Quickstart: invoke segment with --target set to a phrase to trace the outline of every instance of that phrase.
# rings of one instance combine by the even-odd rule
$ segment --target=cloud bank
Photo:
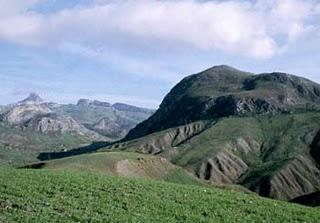
[[[311,0],[268,0],[246,1],[201,1],[191,0],[181,1],[133,0],[105,1],[101,0],[88,4],[81,4],[49,13],[36,10],[40,0],[0,0],[0,41],[6,41],[29,46],[52,47],[65,50],[72,44],[88,49],[84,54],[89,57],[95,58],[107,53],[105,52],[119,43],[137,50],[144,50],[145,45],[152,49],[173,47],[178,48],[189,47],[209,52],[222,52],[257,59],[268,59],[283,52],[291,44],[297,41],[304,35],[311,35],[319,29],[318,25],[314,21],[320,18],[320,4]]]

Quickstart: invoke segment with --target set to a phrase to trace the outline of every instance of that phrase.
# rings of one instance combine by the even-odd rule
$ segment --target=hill
[[[108,175],[121,176],[133,178],[138,178],[164,180],[171,182],[200,185],[201,181],[187,172],[187,171],[180,167],[174,165],[164,158],[160,157],[136,153],[122,152],[97,152],[99,153],[88,154],[60,159],[44,162],[32,164],[29,168],[38,168],[45,169],[82,171],[107,174]]]
[[[320,103],[319,85],[311,81],[292,75],[281,73],[260,74],[256,75],[225,66],[217,66],[200,73],[187,77],[175,86],[165,98],[156,113],[129,132],[125,139],[105,149],[136,151],[143,153],[149,153],[165,157],[176,165],[183,167],[200,178],[209,182],[239,184],[263,196],[284,200],[290,200],[300,196],[320,191],[319,147],[320,117],[319,107]]]
[[[317,222],[320,216],[318,211],[314,209],[284,202],[261,198],[257,196],[214,188],[166,183],[158,181],[137,179],[129,179],[75,171],[70,172],[66,171],[29,170],[0,169],[0,178],[5,180],[0,180],[0,222],[7,222],[241,222]]]

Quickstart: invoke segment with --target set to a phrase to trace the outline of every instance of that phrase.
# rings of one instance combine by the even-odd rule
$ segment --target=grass
[[[41,170],[18,170],[8,169],[0,169],[0,222],[135,222],[268,222],[317,222],[320,217],[320,213],[314,209],[293,204],[261,198],[256,196],[219,189],[196,186],[189,186],[150,180],[121,178],[89,173]]]
[[[89,144],[92,140],[87,137],[75,134],[69,133],[53,133],[43,134],[26,128],[24,129],[7,125],[4,123],[0,123],[0,166],[9,165],[17,166],[24,165],[28,164],[28,163],[37,161],[37,156],[42,152],[47,152],[60,151],[64,149],[69,149],[76,148],[84,144]]]
[[[82,171],[99,173],[117,176],[124,176],[134,178],[155,179],[178,183],[196,185],[200,185],[202,182],[182,168],[174,165],[165,159],[159,157],[129,152],[97,152],[99,153],[87,154],[66,158],[49,161],[39,168],[58,170],[63,170]]]

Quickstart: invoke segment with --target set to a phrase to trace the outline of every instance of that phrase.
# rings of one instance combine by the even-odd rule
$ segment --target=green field
[[[75,171],[32,170],[3,168],[0,172],[0,222],[229,222],[313,222],[318,222],[320,218],[320,211],[316,209],[305,207],[284,202],[261,198],[257,196],[214,188],[177,184],[151,180],[132,179]]]

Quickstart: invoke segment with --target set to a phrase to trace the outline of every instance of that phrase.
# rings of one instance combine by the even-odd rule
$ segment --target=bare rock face
[[[251,115],[264,114],[276,114],[282,110],[273,105],[268,101],[260,98],[248,97],[243,97],[238,98],[232,95],[224,96],[214,98],[206,102],[207,104],[206,109],[202,112],[206,117],[208,116],[214,118],[229,116],[234,115],[243,116],[253,114]]]
[[[30,128],[31,128],[36,131],[46,134],[47,133],[53,132],[57,132],[64,133],[64,132],[75,133],[96,140],[109,140],[109,138],[100,135],[95,132],[90,130],[86,128],[82,125],[80,124],[72,118],[67,116],[62,116],[50,113],[51,114],[40,115],[30,120],[23,125]]]
[[[41,115],[48,114],[52,112],[48,107],[42,104],[22,104],[14,107],[5,114],[3,116],[3,120],[11,124],[18,125],[18,124],[22,124],[39,115]]]
[[[73,119],[70,117],[63,117],[61,116],[59,117],[53,114],[46,114],[48,115],[39,116],[36,118],[27,123],[26,126],[31,127],[37,131],[44,133],[60,131],[61,132],[72,131],[79,132],[82,127]]]

